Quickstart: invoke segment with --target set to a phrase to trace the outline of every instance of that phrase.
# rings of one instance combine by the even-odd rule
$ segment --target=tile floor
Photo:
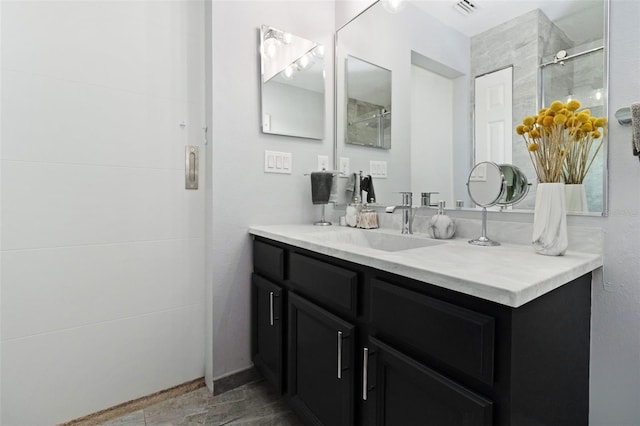
[[[263,379],[228,391],[219,395],[213,396],[205,386],[189,393],[173,398],[101,424],[103,426],[193,426],[197,425],[216,426],[228,425],[259,426],[303,426],[296,416],[284,403],[282,397],[272,390]]]

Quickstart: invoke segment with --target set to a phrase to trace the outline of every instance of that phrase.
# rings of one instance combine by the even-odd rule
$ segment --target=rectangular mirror
[[[405,1],[402,10],[392,14],[378,1],[336,32],[336,163],[342,157],[349,159],[352,172],[361,170],[368,175],[370,161],[382,160],[387,163],[387,177],[376,181],[377,202],[390,205],[397,204],[399,191],[411,191],[418,196],[422,192],[438,192],[431,201],[445,200],[449,208],[461,199],[466,207],[472,207],[465,184],[473,164],[482,160],[479,150],[497,150],[496,140],[502,147],[495,161],[512,163],[523,171],[533,185],[527,198],[515,206],[515,210],[532,210],[535,201],[536,176],[522,137],[516,134],[515,127],[524,117],[537,114],[538,109],[554,100],[578,99],[597,116],[607,116],[607,50],[608,0],[524,0],[516,2],[485,0],[465,15],[450,3],[436,0]],[[356,149],[346,140],[348,120],[345,109],[347,104],[346,63],[349,56],[361,58],[391,71],[393,90],[393,125],[390,133],[394,143],[388,151]],[[606,214],[606,164],[607,144],[606,140],[585,180],[589,214]],[[477,103],[496,101],[498,92],[489,89],[484,100],[479,90],[492,84],[481,79],[493,73],[511,93],[500,93],[500,101],[505,104],[500,126],[489,115],[483,119]],[[565,50],[564,61],[553,57]],[[478,118],[486,121],[484,125],[478,124]]]
[[[325,114],[324,46],[308,40],[263,24],[260,33],[261,80],[262,98],[262,132],[266,133],[315,139],[324,139]]]
[[[391,71],[349,55],[346,60],[347,101],[346,112],[347,133],[345,141],[349,144],[359,145],[387,149],[391,149]]]

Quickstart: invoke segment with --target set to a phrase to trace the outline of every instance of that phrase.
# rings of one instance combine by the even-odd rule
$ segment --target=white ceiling
[[[477,6],[476,11],[464,17],[454,6],[459,0],[410,0],[409,2],[422,9],[439,20],[470,37],[478,34],[532,10],[540,9],[565,32],[567,36],[575,42],[580,43],[598,38],[593,35],[594,28],[601,28],[604,17],[604,8],[602,0],[469,0]]]

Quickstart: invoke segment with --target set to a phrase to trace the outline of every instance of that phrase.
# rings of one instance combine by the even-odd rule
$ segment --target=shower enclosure
[[[602,40],[589,43],[557,52],[554,56],[544,59],[540,67],[540,105],[547,106],[555,100],[560,100],[565,103],[572,99],[578,99],[582,105],[580,109],[590,109],[591,115],[597,117],[606,116],[606,76],[604,75],[605,51]],[[604,176],[606,157],[606,150],[604,146],[598,153],[584,181],[586,191],[588,210],[592,212],[599,212],[604,210]]]

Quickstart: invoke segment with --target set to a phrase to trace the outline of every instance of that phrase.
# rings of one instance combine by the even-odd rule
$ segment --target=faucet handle
[[[433,207],[438,205],[436,204],[432,204],[431,201],[431,195],[438,194],[440,193],[438,192],[422,192],[421,195],[421,206],[424,207]]]

